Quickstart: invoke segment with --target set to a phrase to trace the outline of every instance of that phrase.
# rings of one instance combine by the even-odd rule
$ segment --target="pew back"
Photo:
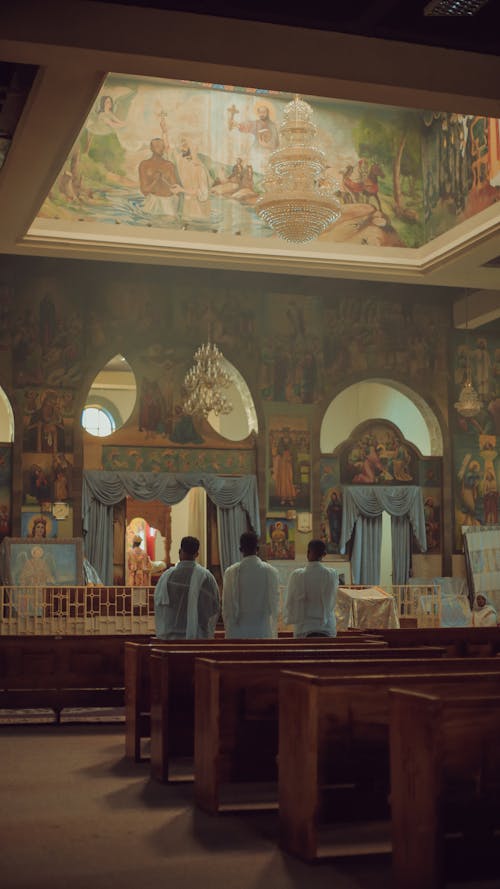
[[[469,842],[468,856],[473,857],[483,839],[476,827],[500,826],[500,811],[498,793],[500,786],[500,696],[485,697],[485,689],[480,682],[473,697],[469,696],[469,688],[464,688],[455,696],[451,696],[448,690],[439,696],[399,690],[391,692],[390,738],[393,857],[394,889],[419,889],[423,886],[438,889],[445,886],[445,830],[456,832],[474,824],[478,842]]]
[[[369,798],[374,799],[373,791],[376,784],[385,805],[388,783],[388,740],[390,689],[395,686],[432,692],[463,693],[464,688],[489,694],[500,694],[500,675],[495,658],[487,659],[488,672],[461,671],[461,666],[472,663],[461,658],[453,662],[445,659],[438,662],[435,671],[424,674],[411,673],[409,669],[393,675],[383,674],[367,676],[330,677],[293,671],[283,673],[280,682],[279,786],[281,843],[286,850],[306,860],[311,860],[318,856],[318,832],[321,822],[333,814],[337,820],[342,812],[333,810],[321,790],[347,783]],[[298,725],[299,729],[292,738],[289,733]]]

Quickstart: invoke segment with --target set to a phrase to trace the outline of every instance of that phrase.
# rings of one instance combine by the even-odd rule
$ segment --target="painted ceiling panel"
[[[263,177],[270,154],[279,145],[279,128],[284,107],[293,96],[271,91],[235,88],[217,84],[151,79],[109,74],[64,165],[43,204],[30,234],[52,233],[64,238],[88,238],[158,244],[227,245],[240,239],[252,249],[293,249],[279,241],[255,213],[255,203],[262,190]],[[307,97],[318,129],[318,141],[328,160],[327,178],[337,181],[343,215],[316,243],[326,253],[340,244],[375,253],[397,254],[400,248],[416,249],[494,205],[500,197],[500,121],[475,116],[421,111]]]

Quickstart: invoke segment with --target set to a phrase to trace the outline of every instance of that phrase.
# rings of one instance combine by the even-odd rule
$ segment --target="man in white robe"
[[[240,550],[242,554],[242,560],[226,569],[223,581],[223,602],[222,609],[226,638],[272,638],[277,636],[277,624],[279,612],[279,575],[274,567],[262,561],[258,555],[258,538],[254,532],[244,532],[240,538]]]
[[[188,536],[182,538],[178,564],[162,574],[155,589],[155,618],[156,636],[161,639],[170,640],[180,639],[213,638],[220,609],[219,592],[215,578],[208,570],[195,562],[199,552],[199,539]]]
[[[319,539],[314,539],[309,542],[307,553],[308,564],[303,568],[297,569],[290,575],[284,609],[284,622],[294,626],[294,637],[321,636],[336,636],[335,608],[338,585],[338,572],[320,563],[326,552],[325,542]]]

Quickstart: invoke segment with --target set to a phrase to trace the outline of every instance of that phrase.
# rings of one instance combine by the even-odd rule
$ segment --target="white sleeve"
[[[280,592],[279,581],[280,577],[278,571],[272,565],[268,565],[270,569],[268,582],[269,598],[269,610],[274,621],[278,620],[280,609]]]
[[[295,624],[298,622],[297,609],[297,601],[299,589],[298,585],[299,569],[292,572],[290,576],[286,593],[283,611],[283,619],[286,624]]]
[[[222,604],[222,613],[224,626],[227,626],[234,622],[235,618],[234,603],[235,589],[235,573],[232,565],[225,570],[223,581]]]

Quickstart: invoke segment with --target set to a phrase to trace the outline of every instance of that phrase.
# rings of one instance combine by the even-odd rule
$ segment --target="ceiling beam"
[[[281,90],[335,98],[411,107],[500,116],[500,57],[308,29],[176,12],[76,0],[69,3],[61,0],[18,0],[2,10],[0,59],[48,65],[69,54],[83,65],[125,73],[190,79]]]
[[[490,291],[473,291],[468,293],[462,298],[456,301],[453,306],[453,315],[454,327],[463,329],[467,328],[471,329],[475,329],[500,318],[500,290]]]

